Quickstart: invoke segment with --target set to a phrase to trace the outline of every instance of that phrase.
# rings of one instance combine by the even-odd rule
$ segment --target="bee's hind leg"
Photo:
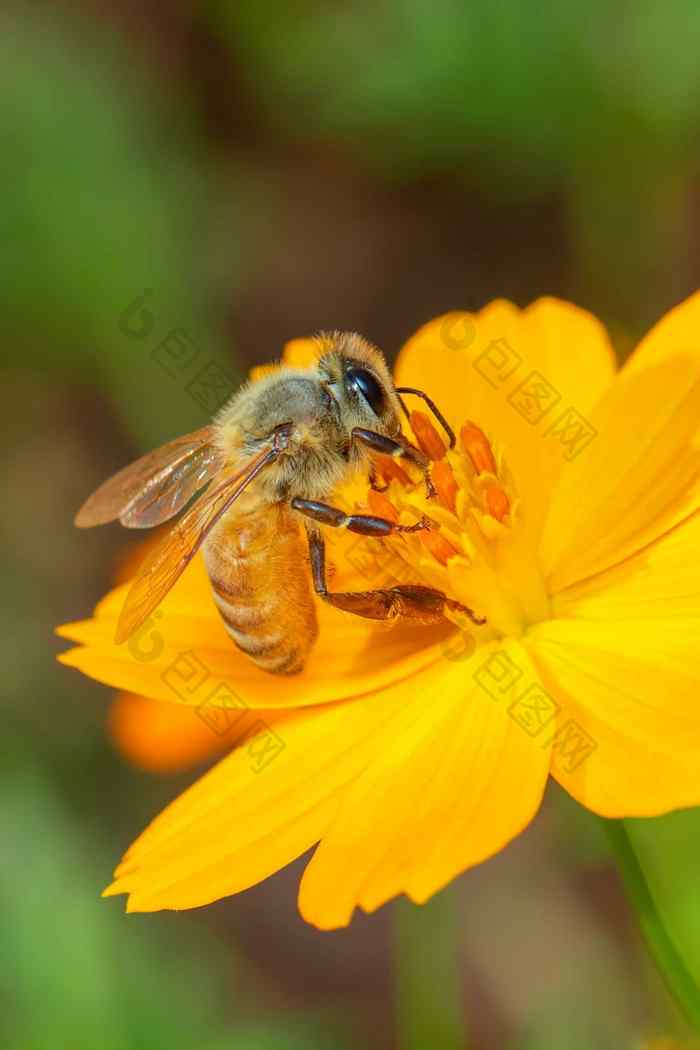
[[[326,580],[325,557],[325,543],[318,529],[307,526],[312,576],[315,591],[321,598],[335,607],[362,617],[377,620],[392,620],[400,618],[427,625],[443,622],[447,608],[466,612],[478,625],[486,622],[476,618],[472,612],[435,589],[419,585],[400,585],[396,587],[359,592],[328,592]],[[392,531],[411,529],[415,530],[415,526],[404,527],[396,526],[387,520],[362,516],[354,516],[352,531],[368,535],[385,535]],[[299,505],[312,503],[314,520],[322,520],[317,509],[326,505],[300,500],[292,500],[292,507],[304,513],[304,507]],[[328,506],[327,510],[336,515],[343,513]],[[329,519],[326,524],[340,524]]]

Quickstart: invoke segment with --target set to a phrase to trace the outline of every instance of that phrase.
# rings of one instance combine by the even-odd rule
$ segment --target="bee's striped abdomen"
[[[309,581],[305,546],[294,517],[285,505],[266,506],[263,512],[229,517],[223,520],[205,544],[204,554],[216,604],[229,634],[237,646],[265,671],[280,674],[294,674],[302,669],[317,635],[317,619]]]

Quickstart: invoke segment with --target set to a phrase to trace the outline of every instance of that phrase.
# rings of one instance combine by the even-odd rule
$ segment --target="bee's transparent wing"
[[[130,588],[118,622],[115,640],[118,645],[127,639],[148,617],[161,602],[189,563],[214,525],[264,467],[276,457],[278,451],[270,444],[243,466],[222,473],[219,482],[204,493],[173,527],[164,540],[146,560]]]
[[[214,443],[214,427],[208,426],[177,439],[145,455],[119,472],[100,486],[83,505],[76,516],[75,523],[78,527],[92,527],[118,519],[128,528],[149,528],[169,520],[183,508],[195,493],[215,477],[222,469],[224,456]]]

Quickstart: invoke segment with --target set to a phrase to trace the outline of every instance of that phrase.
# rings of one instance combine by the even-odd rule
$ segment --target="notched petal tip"
[[[80,669],[79,662],[75,659],[75,654],[82,650],[85,647],[79,646],[75,646],[56,654],[55,658],[57,662],[69,667]]]
[[[76,634],[88,621],[83,620],[81,621],[73,621],[59,625],[54,628],[54,634],[59,637],[72,641],[76,641]]]
[[[122,887],[120,878],[109,884],[101,893],[101,898],[106,898],[129,893],[126,889]]]

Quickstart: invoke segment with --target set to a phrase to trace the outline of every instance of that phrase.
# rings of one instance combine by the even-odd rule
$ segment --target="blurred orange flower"
[[[117,648],[112,639],[126,587],[118,587],[99,604],[92,619],[60,628],[60,634],[80,644],[59,658],[103,683],[159,701],[178,701],[197,707],[201,726],[186,728],[171,757],[199,748],[202,724],[212,739],[237,734],[242,743],[161,814],[128,851],[107,894],[127,893],[130,912],[199,906],[247,888],[318,844],[301,881],[299,907],[307,920],[325,929],[345,925],[357,906],[369,912],[401,892],[422,903],[462,871],[499,851],[532,820],[550,774],[580,803],[607,817],[652,815],[700,803],[698,687],[700,674],[700,294],[675,309],[653,329],[618,375],[606,332],[594,318],[570,304],[543,298],[524,311],[499,300],[476,315],[456,313],[432,321],[407,342],[397,364],[397,383],[427,389],[460,437],[453,450],[420,412],[411,416],[415,438],[431,455],[437,497],[430,500],[411,473],[383,463],[387,490],[380,495],[358,480],[338,499],[410,522],[425,513],[433,524],[429,532],[371,541],[328,533],[337,589],[378,587],[392,579],[436,586],[486,620],[481,627],[458,615],[443,628],[383,627],[319,604],[320,640],[302,674],[284,679],[264,674],[235,649],[217,616],[201,558],[194,561],[135,640]],[[116,731],[135,756],[140,746],[135,701],[122,698],[114,716]],[[314,344],[294,342],[284,360],[310,364]],[[150,736],[161,715],[142,707],[144,738]]]
[[[206,722],[196,717],[191,709],[177,704],[160,702],[132,693],[120,693],[111,704],[108,720],[108,728],[113,741],[121,754],[133,764],[147,772],[165,774],[180,772],[198,764],[230,748],[237,741],[214,733]]]
[[[232,747],[236,742],[236,737],[226,733],[213,733],[207,722],[197,717],[191,707],[169,702],[159,702],[132,692],[122,692],[115,697],[109,711],[107,726],[110,737],[118,752],[131,763],[146,772],[166,775],[180,772],[196,766]],[[115,573],[116,583],[127,583],[134,577],[143,559],[160,541],[167,531],[167,527],[150,532],[148,539],[128,547],[119,559]],[[139,648],[138,638],[130,651],[135,659],[148,658],[153,650]]]

